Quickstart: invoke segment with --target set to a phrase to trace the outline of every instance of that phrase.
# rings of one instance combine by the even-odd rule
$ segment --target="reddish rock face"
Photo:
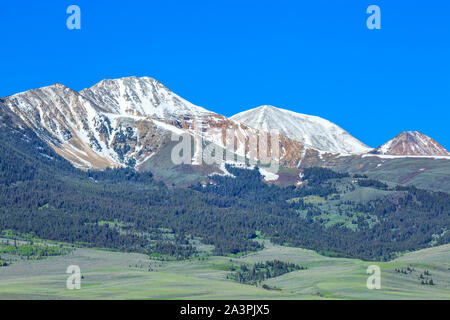
[[[449,152],[440,144],[431,138],[417,131],[404,131],[393,139],[372,151],[372,153],[378,154],[406,156],[410,155],[413,156],[450,156]]]

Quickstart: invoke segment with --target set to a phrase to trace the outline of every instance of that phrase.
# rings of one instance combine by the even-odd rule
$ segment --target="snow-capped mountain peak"
[[[369,152],[370,148],[333,123],[320,117],[302,114],[268,105],[264,105],[257,108],[239,113],[231,117],[232,120],[242,123],[248,126],[262,131],[279,130],[280,134],[296,141],[300,142],[306,146],[314,149],[326,152],[348,154],[359,154]]]
[[[386,155],[411,156],[450,156],[449,152],[440,144],[431,138],[418,131],[404,131],[394,138],[381,146],[373,150],[371,153]]]
[[[151,117],[160,119],[169,120],[185,116],[194,117],[201,117],[213,113],[201,107],[196,106],[177,95],[160,82],[150,77],[126,77],[112,80],[109,79],[103,80],[90,88],[85,89],[79,92],[84,96],[87,97],[96,103],[96,104],[105,108],[107,112],[123,115]]]

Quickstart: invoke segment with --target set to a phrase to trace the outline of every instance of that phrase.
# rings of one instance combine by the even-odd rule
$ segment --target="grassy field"
[[[312,251],[296,248],[276,246],[266,242],[266,248],[262,251],[237,258],[211,256],[184,261],[159,261],[151,260],[145,255],[89,249],[77,249],[66,255],[48,258],[43,260],[19,262],[6,267],[0,267],[0,299],[450,299],[450,245],[442,246],[409,253],[391,262],[364,262],[356,259],[334,258],[322,256]],[[300,270],[267,280],[263,283],[279,290],[267,290],[259,286],[244,285],[225,278],[233,265],[251,264],[275,259],[307,266],[308,270]],[[68,276],[65,272],[69,265],[79,265],[83,275],[81,290],[66,290],[66,280]],[[366,288],[367,266],[377,264],[381,269],[381,290],[370,290]],[[417,276],[425,270],[429,270],[435,283],[433,286],[421,284]],[[394,270],[407,267],[411,266],[416,270],[408,275],[399,273]]]

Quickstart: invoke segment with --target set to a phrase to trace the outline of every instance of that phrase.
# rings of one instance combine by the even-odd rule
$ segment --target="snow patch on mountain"
[[[263,176],[265,181],[274,181],[278,180],[279,176],[279,175],[264,168],[261,168],[260,166],[259,171],[262,176]]]

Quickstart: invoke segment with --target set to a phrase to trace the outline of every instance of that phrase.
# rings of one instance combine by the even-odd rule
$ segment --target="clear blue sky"
[[[227,116],[265,104],[323,117],[339,125],[370,146],[376,147],[404,130],[417,130],[429,135],[450,150],[450,0],[413,1],[384,0],[244,1],[188,0],[110,1],[61,0],[55,1],[2,1],[0,8],[0,97],[60,82],[78,91],[103,79],[135,75],[154,77],[191,102]],[[66,25],[66,9],[71,3],[81,7],[82,30],[67,30]],[[381,7],[382,30],[368,30],[366,26],[366,9],[371,3]]]

